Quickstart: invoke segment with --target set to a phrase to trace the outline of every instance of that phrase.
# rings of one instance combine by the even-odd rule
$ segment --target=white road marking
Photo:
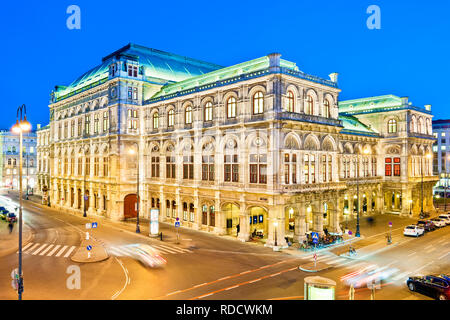
[[[249,271],[245,271],[240,273],[241,275],[251,272],[250,269]]]
[[[41,251],[47,246],[48,246],[48,244],[44,244],[42,245],[36,250],[31,254],[34,255],[35,255]]]
[[[170,250],[174,250],[182,253],[185,252],[193,252],[187,249],[176,247],[170,247],[162,244],[158,244],[157,246],[164,248],[166,248]],[[155,246],[156,246],[156,245],[152,245]]]
[[[48,256],[52,256],[56,251],[60,246],[61,248],[61,245],[57,245],[52,249],[53,250],[46,255]]]
[[[262,279],[256,279],[254,280],[249,282],[249,283],[253,283],[261,280]]]
[[[438,258],[439,260],[443,258],[449,254],[450,254],[450,252],[447,252],[447,253],[443,255]]]
[[[338,263],[345,261],[347,259],[341,258],[337,258],[333,260],[328,262],[329,263],[331,264]]]
[[[177,253],[177,251],[172,251],[174,250],[163,248],[165,247],[160,247],[155,245],[151,246],[155,248],[159,251],[166,253],[168,252],[169,253]]]
[[[30,253],[32,251],[41,244],[37,243],[33,245],[26,253]]]
[[[76,247],[77,246],[72,246],[66,253],[64,256],[66,259],[70,254]]]
[[[54,256],[59,257],[68,246],[66,245],[64,246],[63,246],[61,250]]]
[[[34,243],[29,243],[24,247],[22,248],[22,252],[23,252]],[[15,252],[17,253],[20,251]]]
[[[199,287],[204,285],[207,284],[206,282],[204,283],[193,286],[195,287]]]
[[[115,258],[121,266],[125,274],[126,278],[125,283],[122,289],[114,294],[111,299],[114,300],[124,291],[126,287],[129,282],[129,278],[127,269],[124,267],[122,263],[119,259]]]
[[[229,290],[239,287],[239,285],[235,285],[237,286],[230,287],[224,290]]]
[[[50,245],[43,251],[38,255],[42,255],[41,256],[46,254],[54,245],[52,244]]]
[[[414,252],[410,253],[407,257],[409,257],[416,254],[418,252]]]
[[[416,273],[421,270],[423,269],[434,262],[435,261],[432,261],[428,263],[423,266],[415,271],[415,273]]]
[[[172,295],[178,293],[182,291],[180,290],[166,294],[166,296]]]

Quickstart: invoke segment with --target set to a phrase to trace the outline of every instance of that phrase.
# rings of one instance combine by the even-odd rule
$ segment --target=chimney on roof
[[[408,105],[408,103],[409,97],[401,97],[401,101],[402,105]]]
[[[37,124],[37,129],[40,129],[41,128],[41,124]]]
[[[277,71],[280,66],[280,60],[281,54],[279,53],[273,53],[268,55],[269,59],[269,69],[270,71],[274,70],[275,71],[276,69]]]
[[[331,81],[335,83],[337,83],[338,79],[338,75],[340,74],[337,73],[331,73],[329,76]]]

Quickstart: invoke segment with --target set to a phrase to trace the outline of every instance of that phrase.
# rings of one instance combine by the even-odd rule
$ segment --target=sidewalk
[[[8,224],[5,220],[0,220],[0,257],[10,254],[17,251],[19,247],[18,242],[19,235],[18,234],[18,224],[14,223],[13,231],[10,235],[9,231]],[[30,228],[25,224],[23,224],[22,247],[24,247],[27,243],[31,241],[33,234]]]

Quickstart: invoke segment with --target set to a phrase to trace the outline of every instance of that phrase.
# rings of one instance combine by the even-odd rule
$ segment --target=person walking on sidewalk
[[[10,235],[11,234],[13,230],[13,226],[14,226],[12,221],[10,221],[8,225],[9,231]]]

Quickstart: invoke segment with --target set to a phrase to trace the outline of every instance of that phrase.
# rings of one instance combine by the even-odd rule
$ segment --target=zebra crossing
[[[343,258],[338,256],[328,254],[317,254],[317,262],[322,262],[331,265],[335,267],[343,267],[347,266],[353,268],[362,267],[369,264],[367,261],[361,261],[350,259]],[[411,271],[404,271],[394,268],[390,275],[390,280],[395,282],[400,281],[404,281],[411,275]],[[314,253],[311,254],[304,257],[303,258],[314,262]]]
[[[23,254],[27,254],[37,256],[55,257],[59,257],[68,258],[75,249],[79,247],[73,246],[57,244],[36,243],[30,242],[24,247],[22,249]]]
[[[154,244],[145,246],[151,247],[154,250],[159,254],[175,254],[192,253],[193,251],[186,249],[178,247],[160,244],[156,245],[157,244]],[[112,246],[107,249],[110,254],[120,256],[128,255],[130,254],[130,250],[126,245],[124,246]]]

